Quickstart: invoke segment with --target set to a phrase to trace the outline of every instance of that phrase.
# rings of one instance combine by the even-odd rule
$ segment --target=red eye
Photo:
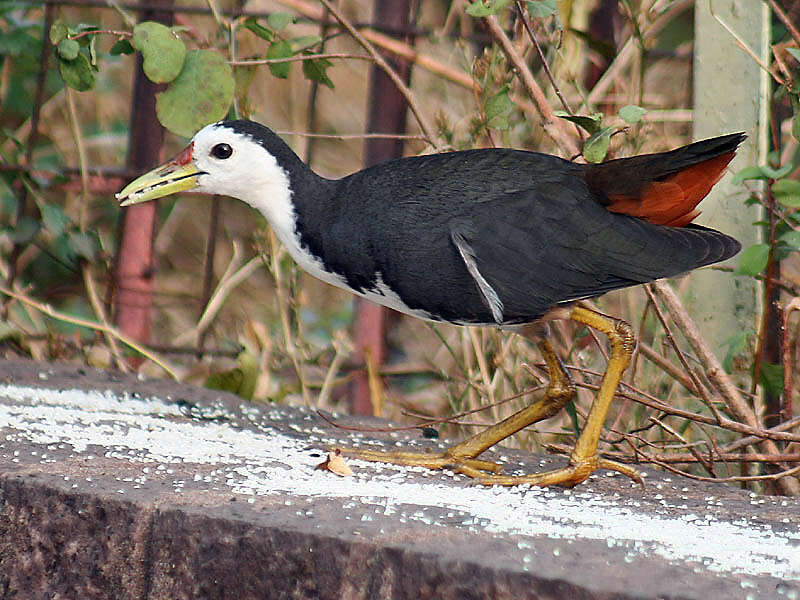
[[[211,155],[219,159],[225,159],[229,158],[233,154],[233,150],[230,145],[225,143],[221,143],[214,146],[211,151]]]

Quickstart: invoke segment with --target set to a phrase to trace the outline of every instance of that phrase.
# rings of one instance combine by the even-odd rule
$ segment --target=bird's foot
[[[472,475],[478,483],[485,485],[494,485],[511,486],[525,484],[542,487],[556,485],[570,488],[584,481],[595,471],[599,469],[606,469],[618,472],[627,476],[640,485],[644,486],[644,481],[640,473],[631,466],[594,456],[579,462],[572,462],[566,467],[540,473],[518,476],[478,473]]]
[[[337,447],[341,454],[351,458],[374,462],[380,462],[406,466],[416,466],[431,469],[447,469],[473,477],[486,476],[487,472],[496,474],[502,472],[502,466],[493,462],[457,455],[448,450],[443,452],[435,453],[396,451],[381,451],[341,447]]]
[[[631,466],[595,456],[572,463],[565,467],[545,472],[527,475],[501,475],[502,466],[494,462],[460,456],[448,451],[437,453],[397,451],[382,451],[337,447],[344,456],[367,461],[387,463],[406,466],[416,466],[431,469],[448,469],[472,478],[479,484],[490,486],[495,485],[510,486],[526,484],[543,487],[554,485],[572,487],[584,481],[595,471],[599,469],[612,470],[627,476],[644,487],[644,481],[640,473]]]

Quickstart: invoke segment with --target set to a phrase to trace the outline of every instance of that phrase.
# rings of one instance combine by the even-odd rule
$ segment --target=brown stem
[[[796,310],[800,309],[800,298],[794,297],[783,310],[781,316],[781,345],[782,363],[784,367],[783,373],[784,379],[783,404],[781,414],[781,421],[787,421],[793,418],[793,408],[792,404],[793,396],[793,370],[794,362],[792,358],[789,329],[789,320],[792,312]]]
[[[439,150],[442,150],[435,131],[430,125],[414,95],[398,74],[378,52],[375,48],[332,3],[328,0],[319,0],[336,19],[350,34],[372,57],[376,65],[384,71],[394,83],[405,98],[428,142]]]
[[[523,86],[528,94],[533,100],[536,108],[542,119],[542,126],[545,131],[556,143],[560,148],[570,156],[578,154],[580,150],[575,142],[574,137],[565,130],[567,122],[556,118],[545,94],[534,78],[527,64],[517,51],[507,34],[500,25],[496,16],[490,14],[485,20],[490,33],[500,46],[509,61],[513,66]]]
[[[752,428],[758,430],[763,430],[758,418],[739,392],[717,358],[711,351],[707,343],[679,300],[677,295],[666,281],[658,281],[651,284],[652,288],[666,305],[673,320],[678,326],[693,349],[706,370],[707,375],[716,385],[732,414]],[[795,496],[800,495],[800,480],[785,477],[778,480],[778,486],[785,494]],[[779,454],[779,449],[773,440],[764,440],[761,444],[766,452],[772,454]]]
[[[652,284],[645,286],[645,290],[651,300],[654,309],[665,331],[666,336],[677,355],[681,363],[692,381],[698,392],[700,397],[712,413],[717,420],[717,422],[721,422],[722,416],[714,404],[706,388],[702,384],[694,371],[689,364],[684,354],[680,349],[668,323],[663,313],[655,300],[652,289]]]

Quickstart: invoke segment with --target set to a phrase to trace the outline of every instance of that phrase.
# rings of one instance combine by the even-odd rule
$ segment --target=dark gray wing
[[[715,231],[696,226],[677,228],[652,225],[635,218],[608,212],[588,194],[579,182],[541,184],[536,190],[506,195],[493,206],[483,205],[475,206],[469,220],[460,220],[457,226],[458,234],[472,250],[477,270],[496,292],[503,306],[503,322],[526,322],[560,303],[597,296],[609,291],[683,273],[730,257],[738,251],[740,245],[734,239]]]

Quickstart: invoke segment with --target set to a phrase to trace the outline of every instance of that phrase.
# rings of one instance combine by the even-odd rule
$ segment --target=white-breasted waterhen
[[[375,166],[334,181],[317,175],[271,130],[252,121],[236,120],[205,126],[176,158],[133,181],[117,195],[125,207],[182,191],[226,195],[242,200],[263,214],[300,267],[322,280],[409,315],[453,324],[501,327],[523,335],[539,345],[551,378],[544,397],[495,425],[439,454],[342,449],[346,454],[368,460],[457,470],[485,484],[576,485],[600,467],[617,471],[642,482],[635,468],[598,457],[597,446],[608,409],[636,343],[629,324],[584,307],[578,302],[612,290],[677,275],[726,259],[738,253],[741,244],[725,234],[691,223],[698,213],[696,206],[719,179],[745,135],[733,134],[691,144],[672,151],[607,161],[600,164],[577,164],[551,155],[508,149],[481,149],[406,158]],[[526,426],[556,414],[574,394],[573,383],[546,338],[546,320],[569,319],[596,329],[609,337],[611,351],[607,368],[567,467],[525,476],[502,476],[499,465],[477,458],[487,449]]]

